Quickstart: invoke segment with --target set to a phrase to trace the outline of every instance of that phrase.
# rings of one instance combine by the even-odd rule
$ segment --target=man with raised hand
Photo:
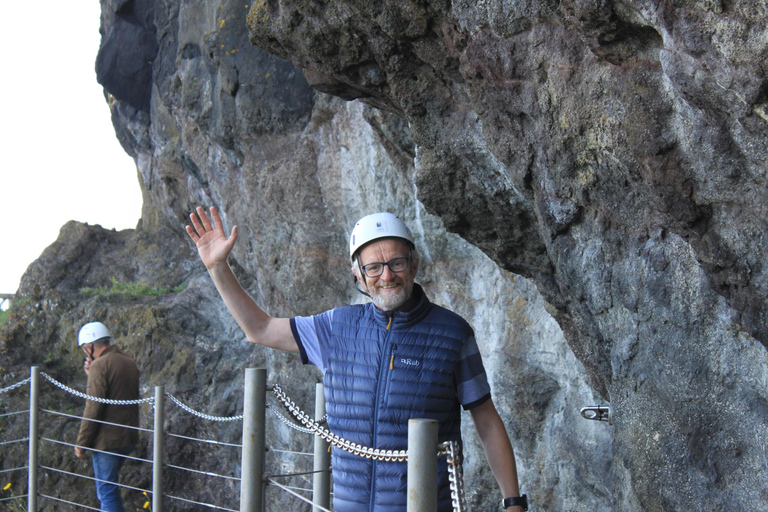
[[[350,258],[358,289],[371,298],[372,303],[340,307],[310,317],[274,318],[262,310],[241,286],[226,261],[237,239],[237,225],[227,238],[217,209],[210,208],[210,218],[200,206],[189,216],[193,225],[185,227],[227,307],[251,343],[300,354],[303,363],[316,365],[323,373],[329,429],[352,443],[383,450],[406,450],[409,418],[430,418],[438,420],[438,442],[460,441],[461,408],[469,410],[503,497],[502,508],[516,512],[527,510],[526,497],[520,496],[514,453],[503,423],[493,403],[483,364],[471,327],[460,316],[430,302],[421,287],[414,282],[420,261],[410,230],[397,216],[387,212],[365,216],[355,225],[350,237]],[[333,449],[334,509],[338,512],[401,512],[407,509],[407,464],[362,458],[339,449]],[[438,510],[452,510],[446,462],[443,458],[438,468]]]

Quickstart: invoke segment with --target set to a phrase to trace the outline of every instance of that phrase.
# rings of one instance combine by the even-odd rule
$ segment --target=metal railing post
[[[314,436],[314,457],[313,470],[315,471],[313,479],[313,504],[329,510],[330,504],[330,473],[328,472],[331,457],[328,449],[329,443],[325,441],[319,436]],[[319,420],[325,415],[325,411],[324,389],[322,383],[316,383],[315,412],[315,419]],[[321,508],[313,507],[313,512],[320,512]]]
[[[437,454],[438,424],[436,419],[410,419],[408,426],[407,498],[407,512],[437,512]]]
[[[266,368],[247,368],[245,374],[243,425],[241,467],[242,466],[240,512],[263,512],[263,487],[265,448],[266,377]]]
[[[152,512],[162,512],[162,484],[164,445],[164,386],[155,386],[154,409],[153,455],[152,507]]]
[[[37,486],[38,464],[39,422],[39,377],[40,369],[36,366],[31,367],[29,423],[28,476],[28,487],[27,510],[30,512],[38,512],[37,503],[38,491]]]

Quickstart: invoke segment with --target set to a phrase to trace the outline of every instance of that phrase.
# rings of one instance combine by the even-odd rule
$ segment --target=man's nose
[[[391,280],[394,277],[395,273],[391,271],[389,265],[384,265],[384,266],[380,279],[387,281]]]

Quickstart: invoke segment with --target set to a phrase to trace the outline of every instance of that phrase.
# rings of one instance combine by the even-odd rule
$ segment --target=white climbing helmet
[[[84,325],[80,330],[78,336],[78,345],[81,346],[99,341],[105,338],[111,338],[111,335],[106,326],[99,322],[92,322]]]
[[[406,225],[401,219],[392,213],[384,212],[367,215],[358,221],[352,231],[350,238],[350,257],[353,261],[356,254],[360,248],[372,241],[383,238],[400,238],[409,242],[411,246],[415,245],[410,229]]]

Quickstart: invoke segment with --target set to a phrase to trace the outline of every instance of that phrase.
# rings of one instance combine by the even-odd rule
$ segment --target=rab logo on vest
[[[400,361],[402,364],[413,367],[415,368],[420,366],[421,362],[417,359],[413,359],[401,358]]]

